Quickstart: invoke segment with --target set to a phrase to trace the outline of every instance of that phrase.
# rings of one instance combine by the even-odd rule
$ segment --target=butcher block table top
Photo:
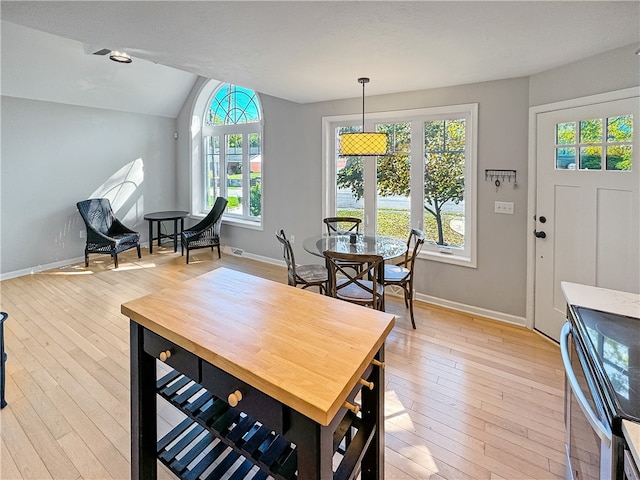
[[[225,268],[218,269],[166,289],[123,304],[120,311],[139,324],[323,425],[329,424],[380,348],[393,327],[396,318],[392,315]]]

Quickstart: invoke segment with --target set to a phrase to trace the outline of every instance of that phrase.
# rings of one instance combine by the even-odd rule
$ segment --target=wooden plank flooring
[[[141,261],[131,251],[121,255],[119,270],[115,270],[108,257],[92,255],[89,269],[80,264],[0,282],[1,310],[10,313],[5,325],[7,360],[6,398],[9,405],[0,412],[0,479],[126,479],[130,477],[129,396],[129,320],[120,314],[120,304],[223,266],[286,283],[286,269],[224,254],[222,259],[204,249],[196,252],[190,265],[170,248],[161,248],[152,256],[144,249]],[[504,480],[564,478],[563,374],[558,347],[529,330],[418,303],[415,310],[417,330],[413,330],[401,299],[388,297],[388,311],[397,315],[396,324],[387,341],[386,398],[386,479],[463,479]],[[161,478],[172,478],[171,474],[160,468]]]

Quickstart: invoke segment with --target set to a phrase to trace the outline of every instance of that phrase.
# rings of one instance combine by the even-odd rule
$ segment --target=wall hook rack
[[[489,180],[493,182],[496,187],[496,191],[506,181],[510,182],[510,184],[513,179],[513,188],[516,189],[518,188],[516,170],[494,169],[485,169],[485,181]]]

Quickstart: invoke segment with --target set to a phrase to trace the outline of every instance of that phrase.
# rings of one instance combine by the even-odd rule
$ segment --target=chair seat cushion
[[[296,266],[295,270],[298,277],[303,281],[307,283],[324,282],[328,281],[328,272],[325,266],[314,264],[307,265],[302,265]]]
[[[345,279],[337,279],[337,297],[341,299],[359,301],[361,302],[372,301],[374,296],[368,291],[353,283],[349,285],[342,287],[349,280]],[[365,280],[366,281],[360,281],[361,284],[372,290],[373,290],[373,282]],[[377,291],[379,295],[383,295],[383,287],[379,283],[377,286]]]
[[[400,265],[389,265],[385,264],[384,269],[384,278],[385,282],[401,281],[407,278],[411,274],[410,270]]]
[[[137,242],[139,239],[139,235],[138,233],[128,234],[124,233],[126,234],[117,234],[112,236],[112,238],[116,240],[116,243]]]

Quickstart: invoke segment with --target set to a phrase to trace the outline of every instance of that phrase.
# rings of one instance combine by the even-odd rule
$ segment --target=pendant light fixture
[[[365,132],[364,114],[365,110],[365,84],[370,82],[370,78],[362,77],[357,80],[362,84],[362,132],[344,133],[340,135],[341,144],[340,155],[345,156],[374,156],[385,155],[387,152],[387,136],[385,133],[369,132]]]

